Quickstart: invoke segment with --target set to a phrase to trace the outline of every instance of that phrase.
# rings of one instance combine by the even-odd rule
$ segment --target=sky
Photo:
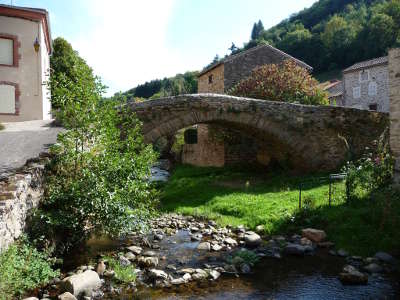
[[[125,91],[147,81],[154,79],[168,77],[188,71],[200,70],[206,65],[211,62],[215,55],[224,56],[233,42],[239,47],[248,42],[254,22],[261,20],[267,30],[292,14],[312,5],[317,0],[140,0],[0,0],[0,4],[7,4],[43,8],[49,11],[52,35],[53,39],[60,36],[68,40],[108,87],[107,96],[119,91]]]

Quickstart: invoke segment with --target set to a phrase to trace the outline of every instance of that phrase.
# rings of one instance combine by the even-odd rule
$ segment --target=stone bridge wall
[[[286,161],[297,168],[308,170],[336,170],[348,156],[348,147],[356,155],[360,155],[364,150],[366,146],[371,146],[379,137],[388,125],[388,114],[349,108],[325,106],[311,106],[212,94],[198,94],[194,95],[185,95],[129,104],[131,108],[143,123],[143,131],[146,142],[153,142],[162,136],[170,136],[180,129],[196,124],[218,124],[243,131],[249,136],[254,138],[264,145],[267,152],[271,154],[271,158]]]
[[[43,182],[44,167],[47,157],[29,162],[29,163],[16,173],[0,179],[0,253],[4,250],[19,237],[24,231],[26,223],[26,219],[32,209],[37,207],[42,196],[43,192],[42,182]]]

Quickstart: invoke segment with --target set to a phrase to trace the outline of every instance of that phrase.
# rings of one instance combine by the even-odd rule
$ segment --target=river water
[[[317,251],[315,256],[297,257],[284,256],[280,259],[263,258],[252,270],[252,274],[236,276],[224,274],[217,281],[195,282],[184,285],[161,289],[147,288],[141,287],[137,292],[125,291],[118,295],[105,294],[105,299],[212,299],[218,300],[241,299],[259,300],[264,299],[400,299],[400,286],[398,278],[379,275],[370,275],[368,285],[352,286],[344,286],[338,279],[338,275],[346,262],[344,258],[329,255],[326,251]],[[167,259],[162,262],[157,268],[163,269],[168,264],[196,267],[203,267],[205,263],[217,265],[222,259],[217,256],[225,254],[212,252],[200,252],[196,249],[198,242],[192,242],[187,231],[181,230],[176,234],[164,239],[160,244],[160,256],[165,255]],[[65,259],[64,267],[70,269],[83,264],[87,264],[99,254],[114,250],[122,245],[123,241],[114,241],[103,238],[96,238],[88,241],[86,245]],[[81,253],[85,253],[84,257]]]

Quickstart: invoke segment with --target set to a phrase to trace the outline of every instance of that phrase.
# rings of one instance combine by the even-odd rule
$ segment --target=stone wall
[[[212,93],[223,94],[224,92],[224,64],[221,64],[198,77],[198,92],[201,93]],[[212,80],[211,84],[209,81],[209,77],[212,76]]]
[[[43,192],[43,188],[42,184],[43,180],[44,168],[47,158],[43,158],[27,163],[27,165],[15,173],[4,178],[0,179],[0,252],[7,248],[12,243],[24,232],[27,217],[32,208],[37,207],[42,196]]]
[[[285,53],[279,50],[268,45],[264,45],[262,46],[256,47],[239,54],[235,55],[230,58],[226,59],[224,63],[225,72],[224,89],[225,92],[232,88],[236,84],[241,80],[249,76],[252,70],[257,67],[268,64],[277,64],[283,62],[284,60],[291,59],[291,57]],[[297,64],[303,67],[308,67],[303,63],[293,58]]]
[[[391,150],[396,160],[395,165],[395,174],[394,179],[397,184],[400,184],[400,48],[396,48],[389,51],[389,71],[390,93],[390,142]]]
[[[369,110],[369,105],[377,104],[377,111],[385,112],[389,112],[389,83],[388,66],[384,64],[365,69],[366,72],[369,72],[369,79],[365,81],[360,81],[360,73],[365,70],[357,70],[346,73],[343,74],[344,92],[344,106],[352,107]],[[376,95],[369,95],[369,85],[376,85]],[[360,88],[360,98],[354,98],[353,91],[354,88]]]
[[[209,136],[209,126],[205,124],[198,124],[197,127],[197,144],[184,144],[182,154],[182,163],[205,167],[210,166],[222,167],[225,163],[225,151],[224,144],[215,140],[211,139]]]

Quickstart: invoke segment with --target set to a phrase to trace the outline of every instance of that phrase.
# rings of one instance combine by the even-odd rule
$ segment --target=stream
[[[346,262],[344,258],[327,254],[329,250],[319,250],[312,256],[297,257],[291,256],[284,256],[280,259],[264,258],[259,261],[249,274],[237,276],[229,274],[223,274],[217,281],[199,281],[166,288],[139,287],[137,291],[123,290],[118,294],[105,293],[104,299],[216,299],[220,300],[231,299],[326,299],[400,299],[400,285],[397,278],[379,274],[371,274],[367,285],[344,285],[338,280],[338,275]],[[169,265],[192,267],[202,267],[206,264],[214,265],[220,265],[221,257],[228,254],[221,252],[204,252],[197,249],[199,242],[191,241],[189,230],[178,230],[176,234],[166,237],[159,242],[159,257],[165,256],[165,260],[161,260],[157,268],[164,269]],[[70,270],[78,266],[90,263],[101,253],[106,253],[112,251],[124,245],[124,240],[117,241],[104,238],[92,238],[83,246],[65,258],[64,269]]]

